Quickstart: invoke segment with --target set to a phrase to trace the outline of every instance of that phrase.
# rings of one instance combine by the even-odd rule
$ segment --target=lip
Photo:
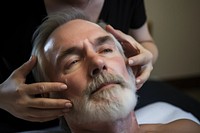
[[[103,91],[102,90],[111,88],[112,86],[119,85],[119,83],[112,82],[110,83],[105,83],[101,84],[98,88],[93,91],[92,94],[93,94],[99,91]]]

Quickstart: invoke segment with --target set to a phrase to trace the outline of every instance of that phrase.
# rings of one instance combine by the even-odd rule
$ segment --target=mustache
[[[91,94],[99,90],[99,89],[107,84],[118,84],[123,87],[127,87],[127,83],[125,81],[120,75],[107,73],[108,72],[103,72],[95,76],[92,80],[88,85],[86,89],[86,94]]]

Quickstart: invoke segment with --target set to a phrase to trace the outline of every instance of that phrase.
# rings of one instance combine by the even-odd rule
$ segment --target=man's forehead
[[[67,44],[70,48],[69,44],[77,44],[81,41],[86,40],[84,39],[94,40],[100,37],[107,36],[110,34],[107,32],[101,27],[97,24],[86,20],[78,19],[74,19],[76,20],[72,20],[62,25],[53,31],[48,40],[49,43],[47,43],[45,48],[49,48],[58,47],[56,48],[62,47]],[[52,45],[47,45],[50,44]]]
[[[65,41],[70,42],[83,40],[91,38],[96,38],[100,36],[108,35],[108,32],[107,32],[101,27],[97,24],[86,20],[78,19],[74,19],[76,20],[72,20],[58,27],[58,28],[54,30],[50,36],[50,38],[54,38],[55,41]]]
[[[77,33],[79,32],[80,33],[84,31],[93,30],[97,29],[102,31],[106,31],[102,29],[98,24],[85,20],[79,19],[74,19],[76,20],[72,20],[64,24],[57,28],[59,30],[66,30],[64,31],[68,30],[72,32],[77,32]]]
[[[77,25],[79,28],[79,24],[80,25],[92,26],[99,27],[98,24],[92,22],[87,20],[81,19],[76,19],[72,20],[66,23],[67,24],[71,26],[72,25]]]

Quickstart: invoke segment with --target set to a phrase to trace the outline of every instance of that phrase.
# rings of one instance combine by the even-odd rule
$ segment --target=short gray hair
[[[45,69],[45,63],[43,59],[44,55],[44,53],[43,49],[46,42],[53,31],[60,26],[72,20],[78,19],[89,20],[89,17],[88,17],[80,10],[76,8],[70,7],[69,7],[64,10],[53,13],[44,18],[43,22],[36,30],[33,35],[32,42],[33,40],[33,44],[32,55],[33,55],[37,56],[37,60],[38,62],[36,66],[32,71],[34,76],[35,80],[39,82],[48,80],[47,76],[45,74],[47,69]]]

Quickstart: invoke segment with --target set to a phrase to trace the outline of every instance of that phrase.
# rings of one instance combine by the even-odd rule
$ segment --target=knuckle
[[[24,93],[24,89],[22,88],[25,86],[21,85],[18,85],[16,88],[16,93],[21,95],[22,94]]]
[[[151,71],[153,70],[153,66],[151,64],[149,67],[150,72]]]
[[[41,85],[36,88],[39,93],[45,93],[45,86],[43,85]]]
[[[19,95],[23,94],[23,91],[21,87],[19,86],[17,86],[16,91],[17,94]]]

